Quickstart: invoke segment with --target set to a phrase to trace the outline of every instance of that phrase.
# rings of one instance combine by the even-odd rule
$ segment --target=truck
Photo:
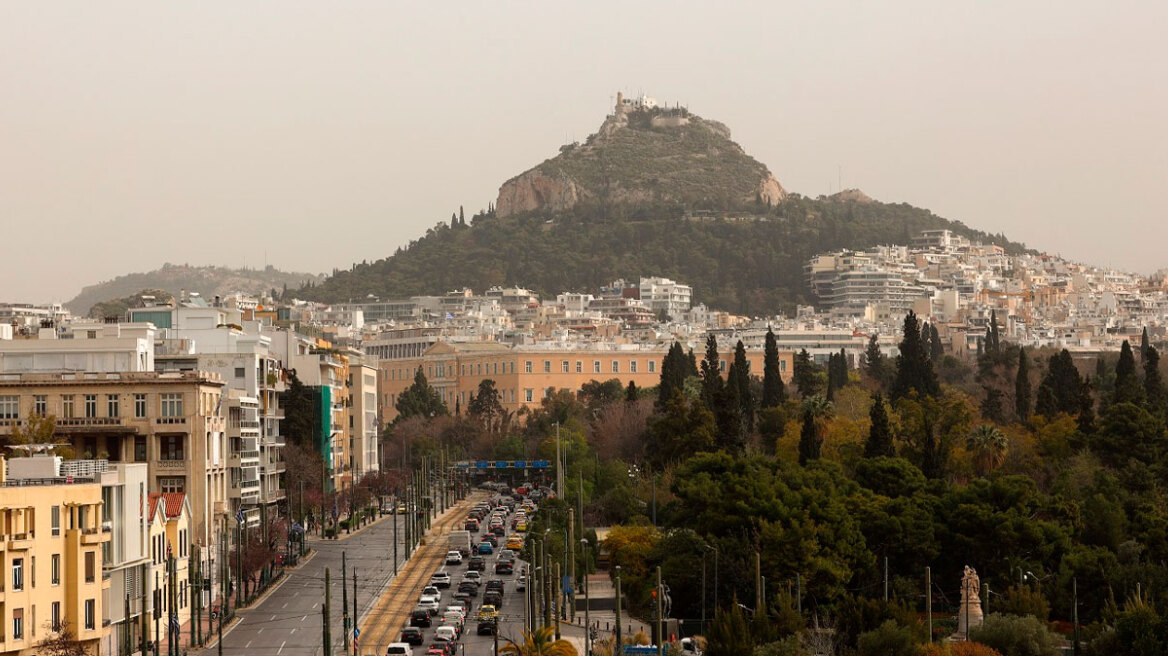
[[[449,534],[448,543],[449,550],[457,550],[465,558],[469,557],[472,552],[472,537],[469,531],[463,530],[461,531],[453,531]]]

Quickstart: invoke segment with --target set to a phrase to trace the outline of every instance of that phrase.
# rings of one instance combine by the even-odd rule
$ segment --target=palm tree
[[[1000,466],[1003,462],[1009,445],[1008,439],[997,427],[990,424],[984,424],[974,429],[967,439],[967,447],[973,452],[975,467],[980,475],[984,475]]]
[[[549,627],[541,627],[532,632],[522,632],[522,645],[509,640],[498,652],[504,656],[578,656],[578,652],[572,643],[563,639],[555,640],[553,629]]]

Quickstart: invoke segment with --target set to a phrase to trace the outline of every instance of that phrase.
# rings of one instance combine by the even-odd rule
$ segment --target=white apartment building
[[[692,290],[690,286],[678,283],[670,279],[658,277],[640,278],[639,286],[640,298],[653,313],[665,312],[670,318],[679,318],[690,309],[692,300]]]

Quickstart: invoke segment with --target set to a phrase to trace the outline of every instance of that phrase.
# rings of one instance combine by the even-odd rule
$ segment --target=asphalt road
[[[259,604],[240,613],[241,620],[224,636],[222,653],[226,656],[315,656],[323,654],[322,608],[324,603],[325,569],[330,569],[330,580],[333,656],[342,656],[341,564],[343,552],[348,566],[347,594],[351,615],[353,603],[354,570],[357,576],[356,587],[358,608],[362,613],[373,604],[374,598],[388,582],[393,572],[393,551],[394,523],[402,518],[390,517],[342,541],[316,541],[311,546],[318,552],[305,565],[287,575],[282,584]],[[404,545],[398,544],[399,559],[404,559]],[[404,542],[405,533],[403,525],[398,532],[399,540]],[[202,653],[209,655],[219,653],[213,646]]]

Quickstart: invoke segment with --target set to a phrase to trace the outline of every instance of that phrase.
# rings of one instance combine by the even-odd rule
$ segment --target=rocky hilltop
[[[574,143],[562,146],[558,155],[506,181],[500,188],[495,210],[500,218],[535,210],[556,213],[581,209],[611,210],[616,208],[651,207],[691,210],[729,210],[778,204],[787,193],[766,166],[746,154],[730,137],[730,130],[724,124],[697,116],[684,109],[661,108],[649,98],[627,99],[618,94],[617,105],[595,134],[590,135],[583,144]]]

